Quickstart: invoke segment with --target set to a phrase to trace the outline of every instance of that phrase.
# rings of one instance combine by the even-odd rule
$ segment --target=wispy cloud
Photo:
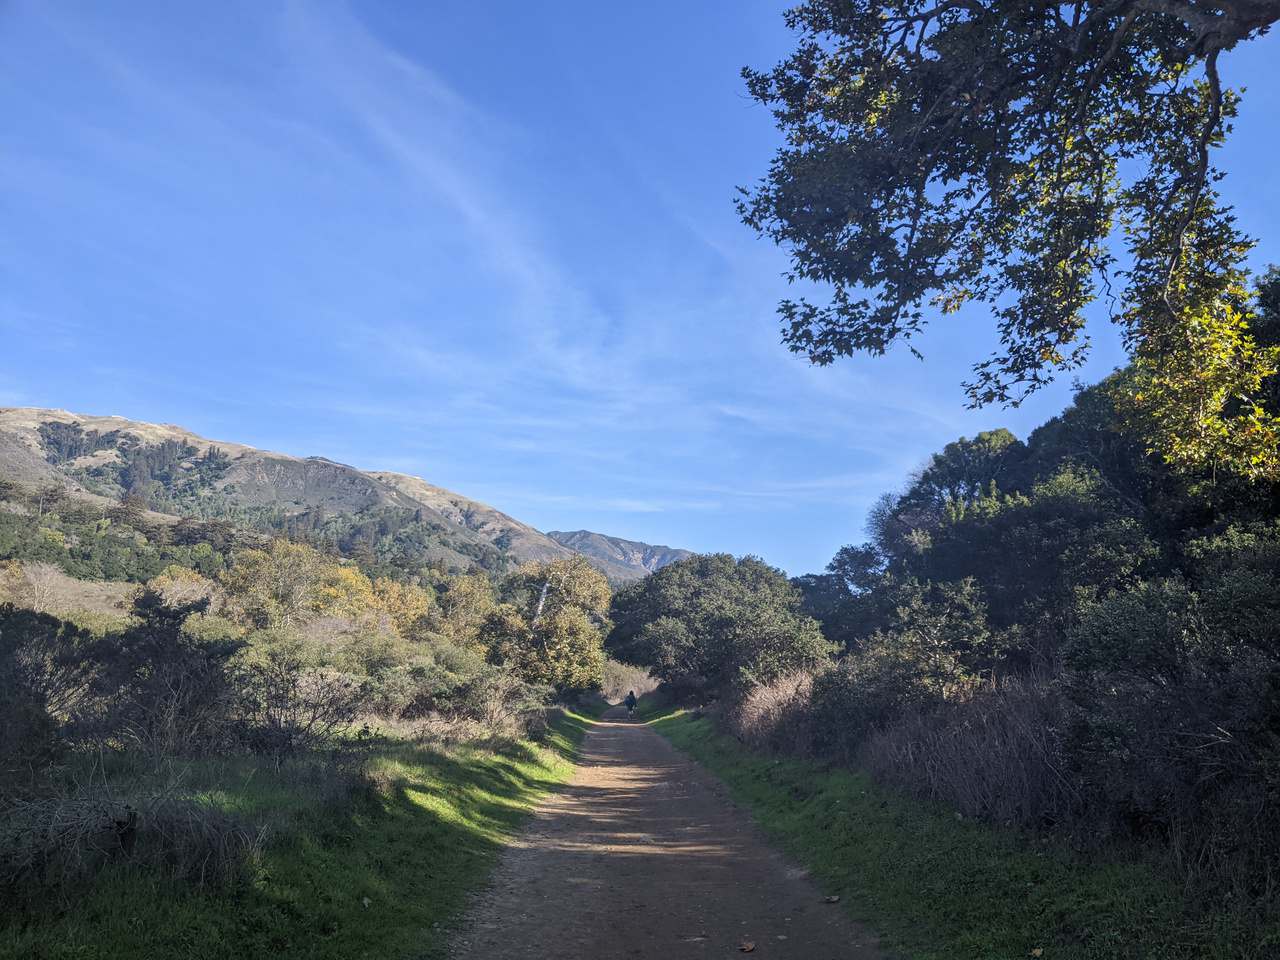
[[[962,410],[953,363],[927,368],[898,357],[813,369],[778,344],[779,252],[739,227],[728,203],[734,174],[687,171],[668,147],[713,158],[734,149],[701,125],[718,101],[653,105],[624,98],[606,115],[567,85],[603,82],[609,54],[583,36],[583,62],[533,77],[508,61],[533,39],[497,36],[482,79],[451,71],[441,38],[428,35],[450,22],[422,6],[289,1],[241,5],[222,18],[157,6],[144,26],[92,6],[16,5],[14,54],[0,65],[0,107],[13,122],[0,141],[0,180],[21,187],[0,198],[17,227],[0,238],[5,277],[0,326],[10,356],[0,355],[0,400],[36,396],[55,405],[105,406],[152,420],[202,419],[230,439],[421,475],[543,526],[582,527],[586,516],[607,532],[711,549],[733,541],[794,556],[857,526],[864,508],[944,441],[1002,419]],[[549,31],[567,27],[550,8],[538,21]],[[521,100],[502,85],[545,84]]]

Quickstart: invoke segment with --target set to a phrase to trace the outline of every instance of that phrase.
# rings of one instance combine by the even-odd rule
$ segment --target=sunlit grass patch
[[[371,785],[338,806],[315,802],[305,777],[292,788],[270,771],[232,764],[192,771],[197,797],[218,809],[251,819],[260,815],[289,825],[264,850],[251,879],[230,887],[195,889],[135,868],[120,867],[104,871],[80,898],[0,920],[0,958],[98,960],[161,957],[238,960],[250,958],[426,958],[443,956],[450,928],[472,890],[484,880],[504,842],[518,829],[534,803],[572,771],[571,755],[590,721],[569,713],[557,718],[541,743],[518,742],[487,747],[436,747],[391,740],[376,741],[368,766]]]

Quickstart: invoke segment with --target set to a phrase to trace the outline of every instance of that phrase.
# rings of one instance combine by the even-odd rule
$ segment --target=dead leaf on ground
[[[755,943],[751,941],[743,941],[739,947],[739,951],[746,953],[754,952],[755,948]]]
[[[1030,956],[1034,958],[1038,958],[1043,956],[1044,950],[1042,947],[1036,947],[1030,951]]]

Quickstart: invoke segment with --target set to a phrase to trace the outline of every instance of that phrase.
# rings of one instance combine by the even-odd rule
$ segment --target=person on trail
[[[624,701],[627,708],[629,718],[633,716],[637,703],[637,699],[633,691],[629,691],[627,696]]]

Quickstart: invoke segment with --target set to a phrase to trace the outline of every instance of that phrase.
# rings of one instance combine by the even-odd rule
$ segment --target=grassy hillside
[[[201,437],[179,427],[29,408],[0,409],[0,474],[26,484],[53,482],[115,503],[127,497],[160,513],[203,520],[217,519],[310,541],[390,567],[409,568],[429,563],[450,570],[483,569],[500,572],[525,560],[569,554],[549,539],[485,505],[470,502],[474,512],[487,511],[491,520],[484,528],[464,521],[468,511],[441,512],[432,498],[421,499],[378,476],[319,457],[300,458]]]
[[[236,777],[195,765],[186,778],[205,807],[258,824],[270,824],[274,832],[247,876],[227,887],[194,888],[137,866],[108,869],[96,876],[93,885],[50,910],[6,910],[0,925],[0,956],[8,960],[117,960],[128,957],[172,957],[237,960],[252,956],[345,960],[443,957],[450,928],[470,891],[483,881],[504,841],[520,826],[532,805],[572,770],[570,759],[587,721],[569,713],[558,719],[542,743],[518,742],[496,749],[474,747],[435,748],[387,738],[374,746],[368,763],[367,785],[352,795],[334,798],[310,783],[293,781],[258,765]],[[203,790],[202,777],[219,786]]]

